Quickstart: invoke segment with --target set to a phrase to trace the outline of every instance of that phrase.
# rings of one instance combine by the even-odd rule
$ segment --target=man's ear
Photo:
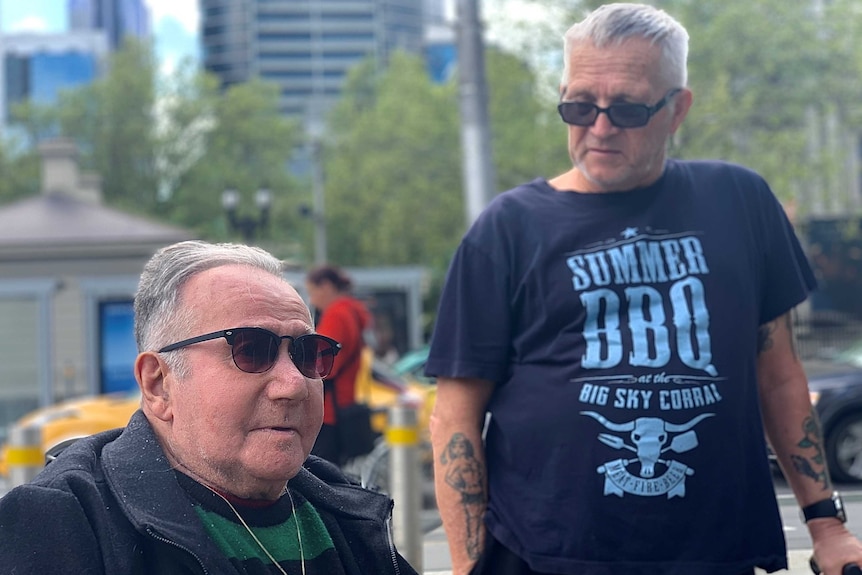
[[[675,97],[675,104],[673,110],[673,117],[671,129],[671,134],[674,134],[681,125],[693,103],[693,94],[689,88],[683,88]]]
[[[166,421],[172,418],[170,399],[170,383],[167,366],[159,355],[153,352],[143,352],[137,356],[134,366],[134,372],[142,394],[142,406],[147,408],[146,412]]]

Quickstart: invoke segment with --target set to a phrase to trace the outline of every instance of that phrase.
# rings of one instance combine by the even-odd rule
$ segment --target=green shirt
[[[245,527],[222,497],[184,474],[177,472],[178,481],[194,501],[194,509],[210,536],[240,574],[253,575],[282,574],[268,554],[290,575],[301,575],[303,559],[305,564],[304,575],[344,575],[344,571],[332,540],[321,518],[313,506],[297,493],[291,492],[295,513],[289,496],[284,495],[276,501],[246,500],[228,496],[229,501],[245,522]]]

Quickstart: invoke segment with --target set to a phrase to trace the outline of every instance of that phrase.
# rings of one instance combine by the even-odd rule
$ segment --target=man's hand
[[[812,568],[818,567],[824,575],[850,575],[854,573],[862,575],[862,570],[858,569],[862,562],[862,544],[846,527],[840,520],[832,518],[811,519],[807,524],[812,537],[814,552]]]

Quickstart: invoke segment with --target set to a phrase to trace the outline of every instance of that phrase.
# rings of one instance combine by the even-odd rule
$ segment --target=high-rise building
[[[424,0],[425,19],[424,40],[424,52],[427,70],[432,80],[439,83],[444,83],[452,77],[457,63],[457,43],[454,20],[455,16],[454,0]]]
[[[150,35],[150,19],[149,12],[142,0],[67,0],[67,7],[69,28],[74,31],[82,31],[103,30],[107,36],[111,51],[118,49],[121,45],[126,37],[145,38]]]
[[[314,130],[325,112],[340,95],[349,70],[368,56],[374,56],[378,62],[385,63],[392,51],[399,50],[420,54],[423,48],[423,0],[201,0],[201,30],[203,62],[205,68],[219,77],[224,86],[257,77],[279,84],[281,92],[281,108],[285,115],[298,119]]]
[[[7,123],[12,105],[29,100],[38,104],[53,104],[61,91],[92,82],[99,74],[108,49],[105,35],[100,32],[78,32],[62,34],[48,34],[24,32],[0,35],[0,127]]]

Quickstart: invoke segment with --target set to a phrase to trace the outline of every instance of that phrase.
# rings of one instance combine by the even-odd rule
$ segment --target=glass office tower
[[[100,73],[104,57],[107,52],[107,42],[104,34],[96,32],[76,32],[63,34],[19,33],[4,34],[0,45],[0,126],[7,124],[12,107],[17,103],[29,101],[39,104],[53,104],[62,90],[76,87],[93,81]]]
[[[67,7],[69,26],[72,31],[87,31],[100,30],[105,32],[111,51],[119,48],[126,37],[143,38],[149,37],[151,33],[149,11],[142,0],[68,0]]]
[[[295,0],[201,0],[201,36],[204,68],[220,77],[223,86],[241,82],[255,76],[277,83],[281,90],[281,109],[288,116],[296,118],[310,126],[317,122],[340,94],[349,70],[366,57],[373,56],[384,65],[392,51],[399,50],[421,54],[423,47],[423,0],[312,0],[299,2]]]

